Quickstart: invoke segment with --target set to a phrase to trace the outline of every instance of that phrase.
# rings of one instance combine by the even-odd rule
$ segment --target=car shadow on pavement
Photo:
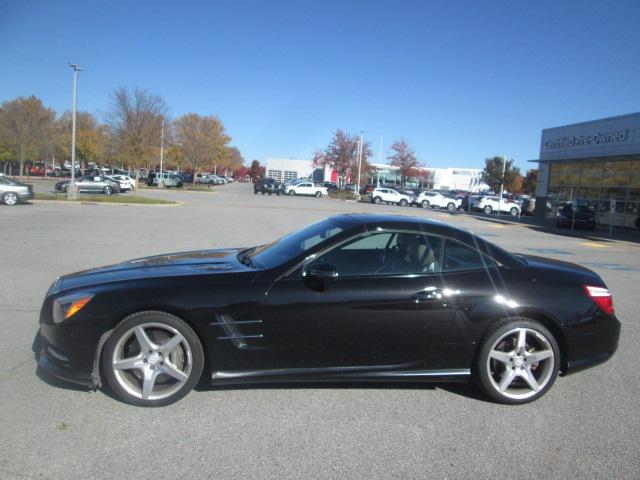
[[[324,382],[278,382],[258,384],[234,385],[211,385],[205,375],[201,381],[194,389],[198,392],[216,391],[263,390],[289,390],[298,389],[313,390],[334,389],[401,390],[434,390],[439,389],[471,399],[489,403],[495,403],[480,392],[473,384],[454,382],[449,383],[427,382],[391,382],[387,383],[381,382],[334,382],[328,381]]]

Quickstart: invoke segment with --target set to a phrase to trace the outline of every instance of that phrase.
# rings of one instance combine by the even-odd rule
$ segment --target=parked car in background
[[[298,195],[311,195],[319,198],[325,195],[328,195],[328,189],[323,186],[316,186],[313,182],[309,181],[303,181],[298,183],[286,186],[284,192],[286,194],[291,196]]]
[[[31,185],[25,184],[3,174],[0,174],[0,201],[6,205],[10,206],[14,206],[21,202],[28,201],[34,197],[33,188]]]
[[[178,175],[173,172],[156,172],[153,174],[152,185],[154,186],[158,186],[161,178],[163,184],[165,188],[171,188],[173,187],[182,188],[184,183],[182,179]]]
[[[584,228],[592,230],[596,229],[596,214],[594,206],[582,205],[575,206],[571,203],[565,203],[559,208],[556,219],[556,227],[561,228]]]
[[[327,182],[329,181],[325,182],[322,185],[327,188],[329,192],[338,190],[339,188],[337,184],[333,182]]]
[[[376,187],[376,186],[372,184],[365,184],[360,190],[360,195],[366,195],[370,193],[377,188]]]
[[[136,181],[132,178],[127,175],[118,174],[107,177],[113,179],[119,183],[122,192],[128,191],[132,191],[136,189]]]
[[[76,179],[75,183],[80,193],[102,193],[109,195],[116,193],[120,193],[121,189],[119,183],[116,181],[104,176],[99,176],[85,175]],[[55,184],[55,190],[57,191],[66,192],[70,182],[68,179],[63,181],[60,181]]]
[[[472,197],[471,202],[471,209],[482,211],[487,214],[490,214],[497,211],[508,213],[513,216],[518,216],[520,213],[520,206],[516,203],[504,198],[501,203],[498,196],[478,196],[476,197]]]
[[[279,182],[273,178],[267,177],[258,179],[254,184],[254,194],[262,193],[264,195],[265,193],[269,195],[275,194],[275,195],[279,196],[281,192],[281,186]]]
[[[193,183],[193,173],[187,172],[177,172],[176,175],[178,177],[182,180],[184,184],[188,184]]]
[[[203,174],[198,174],[196,178],[196,183],[211,185],[221,185],[227,182],[220,177],[216,175],[208,173]]]
[[[375,188],[370,194],[371,202],[377,204],[384,202],[385,203],[396,204],[402,206],[410,205],[413,200],[413,198],[407,195],[390,188]]]
[[[414,198],[412,203],[423,208],[436,208],[434,207],[445,209],[452,211],[456,210],[461,204],[461,200],[459,199],[448,196],[441,193],[425,191],[420,193],[419,195]]]

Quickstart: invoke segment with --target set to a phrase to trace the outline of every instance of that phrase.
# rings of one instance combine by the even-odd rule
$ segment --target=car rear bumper
[[[593,366],[603,363],[613,356],[617,349],[621,330],[621,324],[614,315],[600,314],[584,322],[565,329],[565,334],[568,345],[567,359],[563,369],[563,375],[574,373]]]
[[[25,192],[17,192],[18,198],[19,196],[20,201],[26,201],[30,200],[34,198],[34,194],[32,191],[29,191]]]

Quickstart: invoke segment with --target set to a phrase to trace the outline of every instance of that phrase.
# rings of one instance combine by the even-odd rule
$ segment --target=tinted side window
[[[450,239],[446,239],[441,272],[473,270],[488,268],[496,268],[498,263],[482,254],[474,248]]]

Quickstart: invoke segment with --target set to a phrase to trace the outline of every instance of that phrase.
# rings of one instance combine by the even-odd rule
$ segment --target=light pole
[[[76,121],[77,99],[77,73],[82,70],[78,65],[69,63],[69,65],[73,70],[73,94],[72,117],[72,128],[71,169],[71,179],[67,189],[67,196],[68,200],[78,200],[78,189],[75,183],[76,153]]]
[[[356,190],[355,194],[356,200],[360,200],[360,192],[361,170],[361,164],[363,149],[363,134],[362,130],[359,139],[358,147],[357,152],[358,170]]]
[[[379,157],[378,159],[380,166],[382,163],[383,141],[383,133],[380,133]],[[381,170],[377,169],[377,176],[376,187],[379,188],[380,186],[380,171]]]
[[[507,158],[505,154],[502,160],[502,170],[500,188],[499,196],[498,209],[498,216],[502,215],[501,214],[502,204],[502,198],[504,190],[504,186],[506,167]]]
[[[163,188],[164,187],[164,183],[163,181],[164,177],[163,172],[163,158],[164,136],[164,118],[162,119],[161,134],[160,159],[160,178],[158,182],[158,186],[159,188]]]

